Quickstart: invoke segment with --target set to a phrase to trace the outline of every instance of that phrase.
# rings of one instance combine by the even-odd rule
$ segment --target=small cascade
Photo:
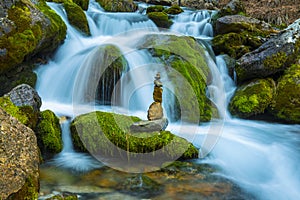
[[[197,11],[196,12],[185,10],[186,11],[178,15],[174,16],[174,20],[173,18],[174,24],[170,27],[171,31],[182,33],[182,34],[197,37],[195,38],[204,37],[213,37],[213,30],[212,26],[209,22],[211,18],[211,17],[214,13],[213,11],[209,11],[205,10]]]

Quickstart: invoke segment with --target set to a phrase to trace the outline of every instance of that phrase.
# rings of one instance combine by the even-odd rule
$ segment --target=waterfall
[[[211,51],[209,45],[204,45],[207,49],[206,57],[213,78],[207,89],[207,95],[218,108],[220,115],[220,119],[199,125],[172,123],[168,126],[168,130],[186,138],[198,147],[208,147],[204,153],[207,157],[196,161],[200,163],[208,163],[217,166],[220,170],[217,174],[228,178],[252,194],[258,199],[266,200],[271,199],[299,199],[300,172],[298,167],[300,160],[300,148],[299,125],[286,125],[237,119],[232,118],[227,108],[231,97],[236,89],[234,82],[228,74],[227,66],[222,56],[215,57]],[[70,117],[93,110],[89,105],[76,105],[76,113],[74,113],[74,99],[84,99],[82,91],[89,87],[81,84],[92,78],[93,72],[88,71],[91,63],[95,62],[95,53],[99,47],[103,45],[112,44],[118,47],[127,61],[129,69],[115,82],[116,86],[112,96],[113,105],[120,106],[127,110],[134,110],[139,117],[143,115],[152,101],[153,77],[160,67],[160,63],[151,57],[148,52],[136,49],[136,42],[146,34],[151,32],[160,33],[154,23],[142,14],[138,13],[106,13],[95,1],[91,0],[86,13],[92,36],[88,37],[84,36],[69,24],[62,5],[52,3],[48,3],[62,18],[68,27],[66,40],[49,63],[37,69],[38,79],[36,88],[43,101],[42,109],[50,109],[60,116],[70,116]],[[213,37],[212,27],[209,22],[214,12],[210,11],[186,11],[174,17],[174,22],[168,34],[177,33],[192,36],[198,39],[208,41]],[[62,124],[64,145],[64,149],[53,161],[56,165],[82,171],[91,169],[100,166],[86,154],[76,153],[73,149],[68,128],[70,120]],[[100,109],[120,111],[105,107]]]

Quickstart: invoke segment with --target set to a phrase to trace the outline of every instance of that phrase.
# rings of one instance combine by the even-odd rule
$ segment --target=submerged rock
[[[0,108],[0,180],[0,199],[37,199],[38,195],[39,185],[39,150],[37,144],[36,136],[32,130],[19,122],[15,118],[4,112],[2,108]]]

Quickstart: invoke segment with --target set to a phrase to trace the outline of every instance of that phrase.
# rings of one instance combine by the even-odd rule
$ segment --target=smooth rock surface
[[[168,122],[167,118],[161,118],[163,119],[153,120],[152,121],[144,120],[136,122],[130,126],[130,131],[133,132],[150,132],[161,131],[165,130],[168,124]]]

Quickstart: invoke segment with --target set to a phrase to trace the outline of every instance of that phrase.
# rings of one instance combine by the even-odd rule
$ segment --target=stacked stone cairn
[[[161,78],[160,73],[157,73],[155,77],[154,83],[154,87],[153,98],[154,101],[149,107],[147,116],[148,120],[143,120],[132,124],[130,128],[131,132],[149,132],[160,131],[165,130],[168,124],[168,122],[167,118],[164,118],[162,105],[162,101],[163,85],[160,79]]]

